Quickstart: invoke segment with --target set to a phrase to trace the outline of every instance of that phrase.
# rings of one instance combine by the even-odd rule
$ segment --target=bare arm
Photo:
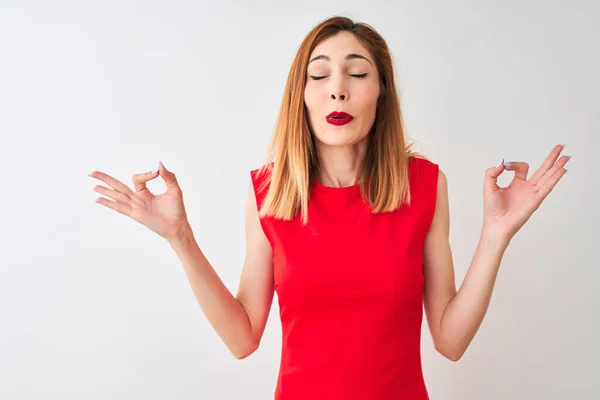
[[[253,353],[258,347],[266,325],[274,294],[272,264],[272,250],[260,224],[254,191],[251,182],[248,188],[246,210],[246,252],[238,292],[235,297],[226,287],[200,249],[189,226],[175,239],[170,242],[182,264],[199,305],[212,326],[235,357],[241,359]]]
[[[456,289],[453,263],[449,240],[449,215],[447,181],[445,176],[440,169],[438,182],[436,210],[433,221],[425,242],[424,253],[424,272],[425,276],[424,305],[430,330],[436,350],[449,359],[455,361],[461,358],[481,325],[489,305],[499,266],[509,242],[487,235],[483,231],[471,264],[458,293]]]

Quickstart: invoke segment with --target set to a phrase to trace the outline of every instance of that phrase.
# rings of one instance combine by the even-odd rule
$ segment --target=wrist
[[[189,244],[194,243],[195,239],[192,229],[188,222],[185,222],[176,234],[172,237],[167,240],[173,248],[180,248]]]
[[[481,242],[487,246],[490,246],[494,248],[497,248],[503,251],[507,248],[511,240],[513,235],[498,228],[492,225],[484,224],[481,233]]]

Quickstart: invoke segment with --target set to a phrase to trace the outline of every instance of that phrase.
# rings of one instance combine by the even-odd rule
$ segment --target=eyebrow
[[[372,65],[371,61],[365,57],[361,55],[353,53],[349,54],[345,57],[346,60],[357,59],[363,59],[370,63]],[[308,64],[309,64],[314,61],[319,60],[323,60],[330,61],[330,57],[326,55],[318,55],[311,59]]]

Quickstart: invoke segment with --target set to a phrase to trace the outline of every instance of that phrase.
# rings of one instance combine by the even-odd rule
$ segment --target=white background
[[[395,55],[408,136],[420,142],[419,149],[442,167],[449,181],[453,247],[457,285],[463,281],[480,233],[484,170],[503,159],[529,161],[535,170],[556,143],[567,143],[566,154],[573,155],[567,175],[515,239],[505,255],[487,317],[463,359],[454,364],[435,352],[424,322],[422,348],[424,373],[432,399],[599,399],[599,211],[597,160],[600,128],[600,5],[591,1],[302,1],[298,2],[106,1],[5,1],[0,1],[0,155],[2,163],[0,281],[0,399],[270,399],[275,388],[281,341],[276,299],[259,351],[241,362],[231,355],[202,314],[176,256],[165,241],[141,225],[96,203],[90,171],[100,169],[130,184],[131,174],[154,169],[160,160],[178,175],[197,240],[228,287],[236,291],[244,254],[243,217],[249,171],[261,164],[276,118],[289,66],[303,37],[321,20],[338,13],[371,24],[384,36]],[[154,181],[150,188],[162,192],[162,182]]]

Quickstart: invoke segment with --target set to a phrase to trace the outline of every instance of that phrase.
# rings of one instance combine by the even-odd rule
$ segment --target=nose
[[[333,100],[339,100],[343,101],[348,100],[349,94],[345,83],[343,78],[332,78],[330,82],[330,98]]]
[[[337,100],[338,99],[343,101],[347,98],[347,94],[344,92],[337,91],[331,93],[331,97],[333,100]]]

